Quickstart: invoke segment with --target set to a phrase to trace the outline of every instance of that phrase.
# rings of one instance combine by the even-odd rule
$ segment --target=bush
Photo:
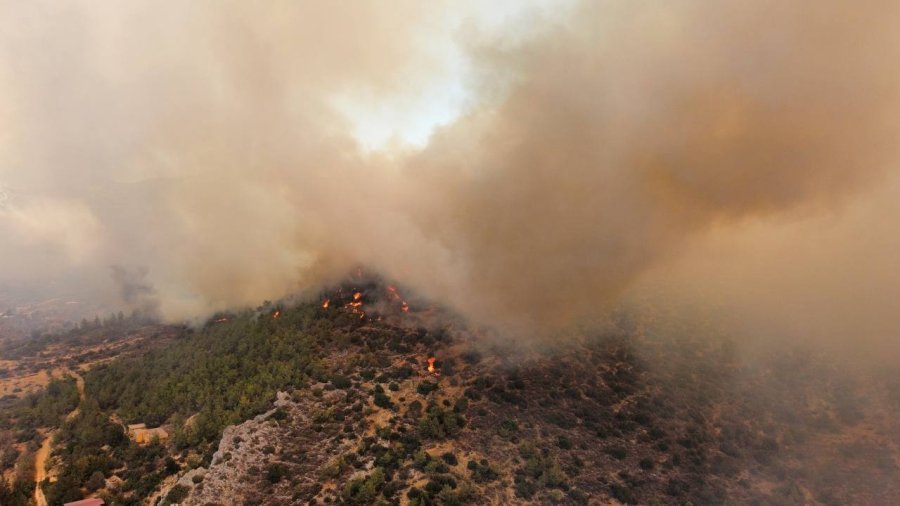
[[[431,406],[425,415],[419,420],[419,432],[422,437],[427,438],[436,438],[453,437],[457,436],[462,427],[466,424],[462,416],[457,414],[452,411],[446,411],[437,406]]]
[[[390,399],[385,393],[381,392],[376,392],[374,395],[374,404],[379,407],[386,409],[389,409],[393,407],[393,404]]]
[[[438,389],[438,383],[429,382],[427,381],[422,381],[417,387],[417,391],[419,394],[424,396]]]
[[[180,465],[171,457],[166,457],[165,462],[165,471],[167,475],[175,474],[180,471]]]
[[[174,485],[166,497],[166,500],[170,503],[174,504],[181,503],[185,499],[186,499],[190,490],[187,486],[183,485]]]
[[[475,482],[484,483],[496,480],[500,475],[491,467],[486,459],[483,459],[479,462],[472,460],[468,462],[467,467],[470,470],[472,478]]]
[[[280,482],[284,478],[288,471],[285,465],[281,464],[274,463],[267,465],[266,470],[266,478],[269,482],[274,484]]]
[[[352,383],[350,379],[344,376],[340,375],[336,375],[331,378],[331,383],[335,388],[342,389],[347,389],[351,387]]]
[[[105,477],[103,473],[99,471],[95,471],[90,477],[85,484],[85,486],[89,491],[93,492],[105,486]]]
[[[625,448],[620,446],[611,446],[613,447],[608,447],[603,450],[603,452],[619,460],[623,460],[627,456],[627,452]]]
[[[622,503],[627,504],[636,504],[637,500],[635,497],[633,492],[627,486],[623,485],[616,484],[612,484],[610,487],[610,491],[613,497]]]

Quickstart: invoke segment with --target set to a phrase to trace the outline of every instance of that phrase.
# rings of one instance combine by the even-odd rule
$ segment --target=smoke
[[[153,320],[159,317],[159,302],[154,287],[146,279],[148,274],[147,270],[143,268],[130,269],[120,266],[112,266],[111,273],[113,279],[119,288],[121,299],[136,317]]]
[[[461,311],[475,320],[515,330],[553,328],[594,317],[634,291],[656,291],[661,284],[723,296],[767,324],[780,319],[779,332],[828,332],[827,324],[789,322],[788,306],[804,321],[872,322],[866,329],[880,343],[896,335],[900,322],[884,303],[829,296],[863,292],[897,277],[896,243],[878,243],[874,231],[897,230],[895,167],[898,126],[900,5],[882,0],[856,2],[675,2],[601,1],[552,8],[541,4],[508,20],[486,23],[476,4],[405,4],[386,11],[376,3],[274,2],[263,6],[226,2],[166,6],[141,2],[66,7],[38,2],[0,6],[0,181],[18,196],[0,207],[0,277],[41,282],[73,270],[95,273],[100,286],[110,265],[146,265],[166,317],[179,318],[312,289],[363,263]],[[466,61],[464,110],[435,131],[424,147],[393,143],[378,151],[365,150],[335,97],[350,96],[388,103],[415,96],[456,72],[445,52],[448,44]],[[873,243],[882,248],[875,255],[850,245]]]

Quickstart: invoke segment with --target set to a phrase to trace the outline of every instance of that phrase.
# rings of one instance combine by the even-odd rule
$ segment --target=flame
[[[409,313],[409,307],[408,303],[404,300],[402,298],[399,294],[394,286],[390,285],[386,287],[391,299],[395,301],[399,301],[401,304],[401,310],[405,313]]]
[[[273,318],[275,319],[279,318],[281,314],[280,310],[276,310],[274,314],[273,313]]]
[[[344,307],[350,310],[351,313],[359,315],[360,319],[364,319],[366,315],[365,312],[360,309],[363,304],[362,297],[362,293],[357,291],[353,293],[353,301],[346,303]]]
[[[325,299],[323,303],[322,302],[322,307],[326,309],[328,308],[330,303],[330,299]]]
[[[427,369],[430,374],[435,374],[436,371],[434,365],[436,359],[435,357],[432,357],[428,358],[428,365]]]
[[[217,323],[220,323],[229,321],[229,318],[225,317],[223,317],[221,318],[217,319],[213,322]]]

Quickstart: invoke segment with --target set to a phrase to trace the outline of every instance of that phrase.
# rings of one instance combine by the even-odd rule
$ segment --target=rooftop
[[[77,501],[65,503],[64,506],[102,506],[105,504],[104,500],[97,498],[90,498]]]

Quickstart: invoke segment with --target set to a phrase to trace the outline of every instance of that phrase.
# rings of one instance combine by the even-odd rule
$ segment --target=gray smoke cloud
[[[152,284],[147,280],[148,272],[146,268],[135,268],[131,269],[121,266],[112,266],[111,273],[113,280],[119,288],[121,299],[135,317],[152,320],[160,317],[159,302],[156,291]]]
[[[497,32],[463,24],[456,37],[473,68],[465,114],[437,130],[425,147],[365,152],[353,135],[352,122],[332,105],[334,91],[358,91],[376,100],[408,92],[441,69],[425,41],[446,15],[466,5],[406,3],[386,11],[376,3],[276,2],[261,6],[229,1],[160,7],[150,1],[62,7],[38,2],[0,6],[0,128],[0,181],[22,196],[0,209],[0,277],[41,281],[74,270],[97,273],[97,284],[107,283],[109,265],[146,265],[166,317],[181,318],[321,287],[357,264],[367,265],[457,309],[474,320],[514,330],[555,328],[591,318],[631,293],[667,284],[726,297],[761,320],[784,293],[804,321],[878,321],[867,329],[877,343],[893,342],[900,322],[884,305],[828,295],[887,289],[897,273],[895,242],[873,255],[844,245],[871,239],[872,230],[897,230],[895,169],[900,83],[900,5],[882,0],[857,2],[691,1],[668,2],[606,1],[567,5],[546,23],[539,18]],[[804,326],[809,333],[828,332],[828,324]],[[838,314],[830,311],[833,299],[846,302]],[[843,221],[833,228],[821,216]],[[816,256],[817,243],[831,253]],[[796,332],[796,322],[779,330]]]

